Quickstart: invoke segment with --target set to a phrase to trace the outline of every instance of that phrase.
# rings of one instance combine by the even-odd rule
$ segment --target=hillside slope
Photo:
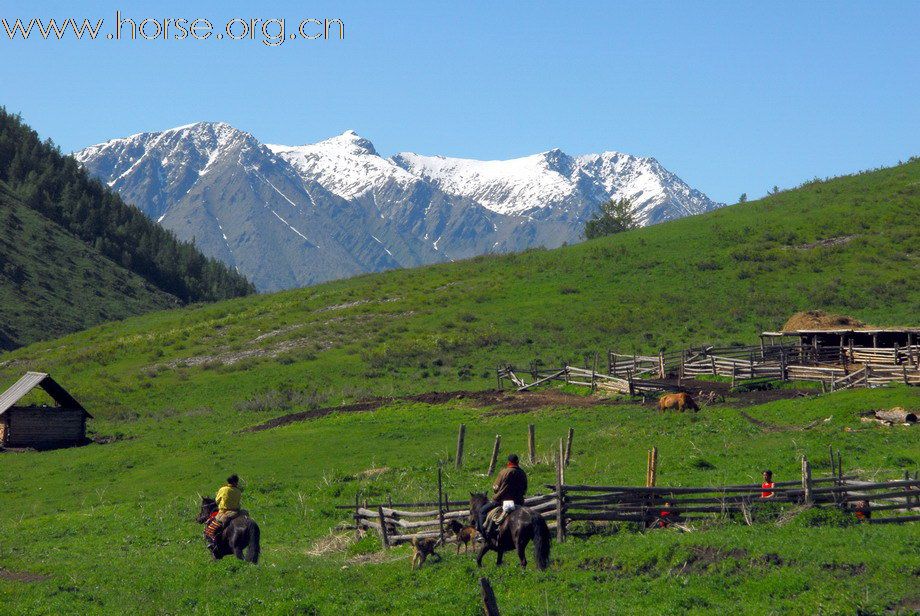
[[[57,224],[98,252],[144,278],[153,285],[185,302],[211,301],[244,295],[255,290],[243,276],[216,260],[207,258],[191,243],[177,241],[173,235],[153,223],[136,208],[125,204],[117,194],[88,176],[71,156],[65,156],[48,140],[44,141],[17,116],[0,107],[0,178],[22,198],[22,203]]]
[[[504,360],[556,362],[611,347],[625,350],[751,339],[763,327],[778,327],[794,309],[821,307],[880,324],[916,322],[920,297],[917,218],[920,211],[920,162],[806,186],[753,203],[574,246],[359,277],[311,288],[150,314],[20,349],[0,356],[0,384],[9,385],[27,369],[49,369],[95,416],[90,430],[108,444],[42,453],[2,454],[0,522],[8,531],[0,550],[0,592],[10,613],[337,613],[479,614],[478,576],[489,576],[504,614],[912,613],[920,598],[909,582],[920,568],[916,525],[828,525],[804,514],[783,525],[718,518],[693,524],[693,532],[658,530],[640,534],[628,526],[554,546],[547,572],[495,566],[493,555],[481,571],[470,558],[443,548],[444,559],[413,573],[406,548],[384,552],[373,535],[353,544],[352,533],[331,530],[350,514],[334,507],[361,499],[432,500],[439,461],[450,460],[459,422],[467,424],[465,467],[444,466],[444,486],[452,498],[489,485],[483,473],[495,434],[502,435],[502,454],[525,450],[527,425],[536,424],[538,461],[527,467],[534,493],[555,477],[549,453],[570,426],[576,433],[568,482],[614,485],[641,484],[646,450],[660,448],[660,485],[716,485],[756,482],[761,469],[771,467],[779,480],[797,478],[803,453],[825,475],[829,445],[842,450],[846,472],[884,480],[919,470],[917,428],[866,426],[857,413],[870,408],[920,407],[917,388],[865,389],[793,398],[741,409],[733,399],[692,414],[659,415],[636,403],[501,405],[481,407],[473,395],[439,403],[396,399],[370,412],[338,413],[257,433],[244,430],[286,413],[359,398],[494,387],[494,366]],[[262,527],[263,556],[258,566],[210,561],[193,518],[200,494],[211,493],[231,471],[244,478],[244,503]]]
[[[149,311],[179,306],[178,299],[156,288],[142,278],[107,259],[59,226],[27,207],[4,183],[0,181],[0,349],[15,348],[36,340],[56,337],[106,321],[117,320]]]
[[[66,370],[70,375],[101,370],[94,362],[71,362],[75,348],[92,356],[102,353],[124,378],[150,383],[138,408],[150,407],[161,390],[169,399],[195,382],[221,383],[214,395],[227,401],[250,395],[253,386],[292,377],[319,390],[351,377],[368,390],[393,385],[417,391],[457,384],[458,374],[478,384],[492,383],[492,368],[501,361],[571,361],[604,349],[647,351],[706,343],[751,342],[761,330],[778,327],[793,311],[818,308],[852,315],[874,324],[916,323],[920,301],[920,230],[920,160],[894,168],[818,182],[758,201],[556,250],[540,250],[364,276],[318,286],[138,318],[13,353],[17,365]],[[176,383],[177,365],[190,381]]]

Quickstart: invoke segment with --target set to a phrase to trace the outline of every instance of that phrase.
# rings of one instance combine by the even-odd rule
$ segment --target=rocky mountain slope
[[[264,291],[301,286],[360,273],[453,260],[491,252],[506,252],[537,246],[553,247],[578,240],[585,221],[605,199],[631,197],[641,224],[651,224],[713,209],[719,206],[663,168],[656,160],[612,152],[574,157],[557,150],[509,161],[477,161],[400,153],[388,159],[379,155],[371,142],[352,131],[315,144],[296,146],[262,144],[250,134],[223,123],[198,123],[155,133],[144,133],[92,146],[74,154],[84,167],[183,240],[193,240],[202,251],[235,267]]]

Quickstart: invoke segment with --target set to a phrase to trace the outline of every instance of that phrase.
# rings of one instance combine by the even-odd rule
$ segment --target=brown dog
[[[413,570],[420,568],[425,562],[429,555],[436,561],[441,561],[440,555],[435,552],[437,545],[437,540],[432,538],[414,538],[410,541],[413,547],[412,564]]]
[[[675,409],[682,412],[686,409],[697,411],[700,410],[698,406],[690,395],[686,393],[676,393],[674,394],[667,394],[660,397],[658,404],[658,411],[664,411],[670,409]]]
[[[448,529],[453,533],[457,540],[457,553],[459,554],[461,542],[464,547],[464,553],[467,553],[469,545],[475,538],[477,532],[474,526],[470,525],[470,526],[465,525],[457,519],[452,519],[448,525]]]

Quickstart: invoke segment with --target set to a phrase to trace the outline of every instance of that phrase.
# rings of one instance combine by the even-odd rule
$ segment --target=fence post
[[[497,383],[497,388],[499,391],[503,389],[502,383],[501,370],[501,369],[497,367],[496,369]]]
[[[666,378],[665,369],[664,357],[663,350],[660,350],[658,355],[659,369],[659,378],[663,379]]]
[[[558,542],[563,542],[565,537],[564,519],[563,510],[564,505],[563,482],[563,474],[564,454],[562,441],[560,438],[557,458],[556,471],[556,520],[557,524],[556,533],[556,538]]]
[[[438,509],[439,531],[439,540],[440,544],[444,545],[444,520],[443,499],[442,476],[442,466],[440,461],[438,467]]]
[[[534,424],[528,424],[528,443],[529,461],[531,464],[535,463],[536,454],[535,449],[535,428]]]
[[[570,427],[568,431],[564,460],[564,465],[567,466],[569,465],[571,453],[574,429]]]
[[[711,363],[712,374],[717,376],[717,372],[714,355],[710,355]]]
[[[840,452],[841,451],[837,450],[837,468],[838,476],[841,482],[843,481],[842,457]]]
[[[905,509],[910,510],[912,506],[912,495],[908,494],[905,498]],[[911,479],[910,472],[905,469],[904,474],[904,481],[910,481]]]
[[[647,452],[647,464],[646,487],[655,487],[656,483],[658,452],[657,447],[654,447]]]
[[[802,484],[804,491],[805,504],[812,505],[812,488],[811,469],[807,457],[803,455],[802,458]]]
[[[354,511],[355,529],[355,540],[359,539],[360,531],[360,516],[359,512],[360,504],[360,492],[356,492],[355,497],[355,507]]]
[[[380,532],[381,538],[384,548],[388,549],[390,546],[387,528],[386,525],[386,520],[383,511],[382,505],[378,505],[378,512],[380,527]]]
[[[492,475],[495,469],[496,464],[499,451],[501,437],[500,435],[496,435],[487,474],[490,476]]]
[[[455,464],[458,469],[462,467],[464,444],[465,436],[465,424],[461,423],[459,428],[457,442],[457,449],[456,453]]]
[[[480,577],[479,579],[483,608],[484,616],[500,616],[498,605],[491,585],[488,579],[484,577]]]

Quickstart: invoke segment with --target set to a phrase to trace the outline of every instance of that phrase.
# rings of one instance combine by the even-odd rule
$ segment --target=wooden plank
[[[496,435],[488,469],[487,475],[491,476],[494,472],[496,465],[500,447],[501,435]]]
[[[480,577],[479,582],[482,600],[482,604],[484,616],[500,616],[499,608],[491,585],[488,579],[484,577]]]
[[[456,468],[462,468],[465,433],[466,425],[461,423],[459,427],[457,441],[456,455],[455,460],[455,464]]]

